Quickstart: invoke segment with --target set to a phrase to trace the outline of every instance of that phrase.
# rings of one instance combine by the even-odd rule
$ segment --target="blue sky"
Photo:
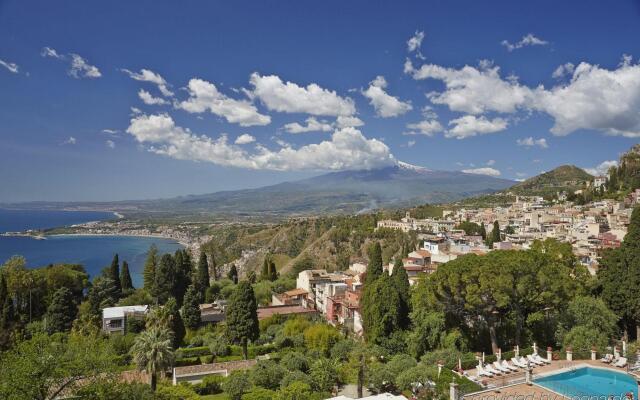
[[[154,198],[260,186],[341,169],[373,168],[402,161],[434,169],[461,170],[520,180],[565,163],[602,170],[640,138],[640,5],[637,1],[525,2],[432,1],[396,2],[351,1],[191,2],[0,1],[0,201],[51,200],[108,200]]]

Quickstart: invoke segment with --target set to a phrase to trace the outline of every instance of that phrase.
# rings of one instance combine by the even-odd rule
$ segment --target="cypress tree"
[[[155,292],[156,301],[160,304],[164,304],[173,293],[175,282],[175,263],[173,257],[169,254],[164,254],[161,258],[156,270],[156,279],[155,284],[156,294]]]
[[[66,332],[70,330],[73,322],[77,314],[77,308],[73,298],[72,292],[67,287],[60,287],[54,294],[51,302],[47,310],[46,317],[46,329],[49,334],[57,332]]]
[[[119,258],[117,252],[114,256],[109,269],[109,278],[114,282],[115,286],[115,292],[117,296],[121,296],[122,290],[120,279],[120,275]]]
[[[396,289],[400,296],[401,303],[399,320],[400,320],[402,328],[407,328],[410,322],[409,315],[411,309],[410,296],[410,285],[408,276],[401,259],[397,259],[395,262],[391,279]]]
[[[0,332],[7,332],[11,323],[13,319],[13,302],[9,294],[4,274],[0,273]]]
[[[380,278],[365,286],[363,292],[361,304],[364,333],[368,342],[379,344],[383,343],[385,339],[390,337],[393,333],[401,327],[402,303],[400,296],[395,286],[387,274],[383,274]]]
[[[143,274],[143,281],[144,289],[148,291],[154,298],[156,293],[155,282],[155,277],[158,260],[157,259],[157,247],[153,244],[148,251],[147,256],[144,267]]]
[[[369,284],[373,282],[379,278],[383,273],[383,269],[382,252],[381,247],[379,242],[377,242],[369,247],[369,259],[366,273],[365,284]]]
[[[214,281],[217,281],[218,272],[217,271],[217,265],[216,263],[214,254],[212,253],[210,257],[210,260],[212,275]]]
[[[172,292],[179,306],[181,306],[183,301],[184,296],[187,289],[191,283],[192,268],[191,267],[190,258],[186,250],[177,250],[174,257],[175,269],[175,273],[174,286]]]
[[[186,332],[183,320],[180,314],[178,305],[175,298],[171,297],[167,301],[165,305],[167,312],[170,316],[169,328],[173,333],[173,348],[177,349],[182,343],[185,336]]]
[[[199,298],[204,299],[206,291],[210,286],[209,266],[208,264],[207,257],[204,251],[201,251],[199,260],[197,268],[196,279],[196,287],[201,297]]]
[[[193,285],[187,289],[185,294],[182,309],[182,315],[185,326],[190,329],[197,329],[201,322],[201,316],[199,306],[199,295],[197,291]]]
[[[260,280],[268,280],[269,278],[269,258],[267,253],[264,258],[261,273]]]
[[[275,263],[272,261],[270,261],[269,264],[269,280],[273,282],[274,281],[278,279],[278,274]]]
[[[492,233],[492,243],[494,243],[501,242],[501,240],[500,227],[498,222],[497,219],[494,223]]]
[[[123,293],[131,292],[134,288],[132,282],[132,278],[131,278],[128,264],[125,260],[124,262],[123,260],[122,267],[120,278],[120,283],[122,290]]]
[[[229,271],[227,275],[228,279],[230,279],[234,284],[238,284],[238,272],[236,267],[235,264],[232,264]]]
[[[485,222],[481,222],[480,229],[480,234],[482,238],[482,240],[486,240],[487,238],[487,234],[486,229],[484,223]]]
[[[238,285],[230,297],[227,307],[226,320],[227,336],[233,342],[242,346],[244,359],[248,358],[247,346],[249,341],[255,341],[259,336],[259,325],[257,315],[257,303],[253,289],[250,283],[246,281],[242,281]]]

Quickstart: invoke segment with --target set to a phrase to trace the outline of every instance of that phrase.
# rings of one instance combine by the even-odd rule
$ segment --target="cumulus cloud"
[[[76,79],[87,78],[98,78],[103,76],[97,67],[88,63],[84,58],[77,54],[71,53],[67,55],[58,53],[55,49],[48,47],[44,47],[41,51],[41,56],[47,58],[52,58],[69,62],[68,74]]]
[[[220,92],[214,84],[201,79],[191,79],[188,85],[189,99],[176,104],[176,107],[184,110],[190,113],[201,113],[207,111],[219,116],[223,117],[230,123],[236,123],[244,127],[260,125],[268,125],[271,121],[271,116],[260,114],[254,104],[247,100],[239,100],[233,99]]]
[[[243,134],[239,136],[238,136],[235,141],[234,143],[238,145],[250,144],[251,143],[255,142],[255,137],[249,134]]]
[[[541,148],[548,148],[548,146],[547,142],[545,138],[535,139],[532,137],[526,137],[528,138],[517,139],[516,142],[518,146],[531,147],[537,146]]]
[[[139,98],[146,104],[149,105],[164,105],[169,103],[165,100],[161,98],[152,96],[150,93],[142,89],[140,89],[138,93]]]
[[[575,65],[572,63],[568,62],[557,67],[552,74],[552,77],[556,79],[560,79],[566,76],[571,75],[572,75],[575,69]]]
[[[286,132],[294,134],[310,132],[329,132],[333,130],[333,125],[327,122],[328,121],[318,120],[314,117],[310,117],[306,119],[306,125],[303,125],[297,122],[285,124],[283,128]]]
[[[548,44],[548,42],[537,37],[531,33],[523,36],[521,40],[513,44],[506,40],[504,40],[500,43],[510,52],[527,46],[543,46]]]
[[[618,161],[614,160],[608,160],[610,161],[605,161],[594,167],[590,168],[584,168],[585,171],[590,174],[595,176],[608,175],[608,170],[612,167],[617,167],[618,165]]]
[[[167,97],[171,97],[174,93],[169,89],[166,80],[159,74],[147,69],[141,69],[139,73],[134,72],[127,69],[121,69],[121,71],[128,75],[131,78],[137,81],[147,82],[155,84],[163,95],[163,96]]]
[[[338,116],[336,120],[336,125],[338,128],[353,127],[359,127],[364,125],[363,121],[357,117],[353,116]]]
[[[404,114],[412,109],[411,103],[401,101],[397,98],[386,93],[387,82],[383,76],[377,76],[370,84],[368,88],[361,93],[370,100],[370,104],[374,107],[377,115],[384,118],[395,117]]]
[[[207,162],[225,166],[253,169],[284,170],[328,170],[367,169],[394,164],[395,160],[386,144],[376,139],[368,139],[357,129],[351,127],[335,130],[330,139],[319,143],[306,145],[296,149],[289,146],[274,151],[257,144],[255,152],[249,152],[234,144],[229,144],[226,134],[214,139],[204,135],[196,135],[188,129],[177,126],[168,114],[158,114],[156,115],[139,115],[131,119],[127,132],[139,142],[149,146],[148,151],[178,159]]]
[[[507,121],[501,118],[495,118],[491,121],[483,116],[479,117],[471,115],[467,115],[450,121],[449,124],[454,126],[445,132],[445,137],[450,138],[464,139],[473,136],[498,132],[506,129],[508,125]]]
[[[470,174],[484,175],[497,177],[501,175],[501,173],[499,170],[489,167],[484,167],[482,168],[466,169],[462,170],[462,172]]]
[[[491,112],[504,113],[514,113],[521,110],[529,112],[536,111],[545,113],[552,117],[554,122],[551,132],[556,135],[566,135],[578,130],[585,129],[597,130],[610,135],[619,135],[629,137],[640,137],[640,115],[637,111],[640,107],[640,65],[632,63],[630,57],[624,57],[622,62],[617,68],[610,70],[584,62],[575,67],[570,81],[547,89],[541,85],[532,89],[520,84],[515,77],[502,78],[499,73],[499,68],[483,62],[478,68],[466,66],[459,69],[447,68],[427,63],[416,70],[410,61],[405,62],[405,72],[415,79],[434,79],[442,81],[445,85],[445,91],[432,93],[427,94],[432,103],[446,105],[450,110],[475,115]]]
[[[525,105],[531,94],[531,90],[519,84],[515,78],[504,80],[500,77],[499,68],[483,62],[479,67],[465,66],[460,69],[447,68],[432,64],[425,64],[416,70],[410,61],[406,61],[405,66],[405,73],[410,74],[415,80],[433,79],[442,81],[447,89],[443,92],[434,92],[428,93],[428,97],[432,103],[447,106],[453,111],[462,112],[470,114],[480,114],[491,111],[506,113],[513,113],[519,108]]]
[[[252,96],[260,100],[269,110],[290,113],[305,113],[318,116],[352,116],[355,112],[355,105],[352,99],[339,96],[336,92],[325,89],[314,83],[309,84],[305,88],[292,82],[283,82],[277,75],[262,76],[257,73],[252,73],[250,80],[253,90],[249,92]]]
[[[0,60],[0,66],[2,66],[12,73],[18,73],[19,71],[19,66],[15,63],[8,62],[1,59]]]
[[[443,128],[439,121],[435,119],[426,119],[416,123],[410,123],[406,125],[409,131],[404,134],[412,135],[421,134],[421,135],[432,136],[436,133],[443,131]]]

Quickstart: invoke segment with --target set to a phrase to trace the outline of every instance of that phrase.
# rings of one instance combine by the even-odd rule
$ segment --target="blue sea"
[[[27,237],[0,237],[0,265],[15,254],[26,257],[28,267],[38,267],[53,263],[81,263],[93,278],[105,267],[109,265],[114,254],[118,252],[120,261],[127,260],[135,287],[142,285],[142,271],[147,251],[152,244],[156,245],[160,253],[172,253],[184,246],[171,239],[125,236],[94,236],[61,235],[57,236],[48,236],[46,240],[38,240]],[[22,231],[30,229],[43,229],[114,218],[114,214],[106,212],[64,211],[38,211],[6,210],[0,209],[0,232],[15,231]]]

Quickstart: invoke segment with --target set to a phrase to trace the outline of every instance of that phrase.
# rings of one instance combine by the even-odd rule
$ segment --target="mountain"
[[[402,207],[428,203],[449,202],[476,195],[500,191],[512,185],[513,181],[483,175],[469,174],[456,171],[438,171],[403,163],[378,169],[334,172],[310,178],[253,189],[217,192],[209,194],[184,196],[170,199],[95,203],[56,203],[55,207],[107,209],[132,214],[144,214],[153,213],[158,216],[181,215],[214,215],[218,216],[233,215],[274,215],[279,216],[330,213],[353,213],[381,207]],[[51,208],[42,202],[30,207]]]
[[[530,178],[511,187],[507,191],[517,194],[526,195],[541,195],[552,194],[560,191],[575,190],[584,186],[585,182],[593,180],[594,177],[582,169],[573,165],[563,165],[552,170]]]

